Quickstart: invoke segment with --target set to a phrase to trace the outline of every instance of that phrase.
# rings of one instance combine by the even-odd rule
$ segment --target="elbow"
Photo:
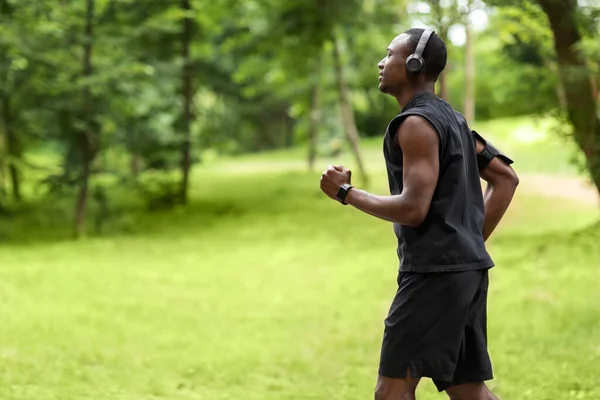
[[[397,218],[397,222],[403,225],[413,227],[417,227],[421,225],[425,220],[427,216],[428,212],[428,208],[416,206],[413,207],[400,218]]]
[[[425,220],[426,219],[426,215],[420,214],[414,216],[409,220],[407,225],[411,226],[412,227],[417,227],[421,225]]]
[[[519,184],[519,178],[515,171],[511,169],[507,175],[505,185],[510,188],[514,193]]]
[[[508,169],[500,174],[497,174],[487,181],[494,188],[500,188],[504,191],[508,191],[515,192],[520,182],[517,173],[512,169]]]
[[[515,171],[512,169],[510,169],[508,174],[507,179],[508,183],[515,189],[518,187],[520,180],[519,182],[519,178]]]

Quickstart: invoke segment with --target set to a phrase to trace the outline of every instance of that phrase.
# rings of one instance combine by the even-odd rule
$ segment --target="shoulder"
[[[460,121],[465,121],[466,123],[466,120],[463,114],[460,112],[454,109],[452,109],[452,113],[453,112],[455,117]]]
[[[397,129],[397,135],[401,132],[419,132],[423,131],[434,130],[434,127],[430,120],[425,116],[420,114],[409,114],[404,117],[399,125]]]
[[[440,139],[438,131],[428,119],[420,115],[407,115],[397,129],[396,136],[396,140],[399,146],[404,149],[411,148],[436,148],[439,144]]]

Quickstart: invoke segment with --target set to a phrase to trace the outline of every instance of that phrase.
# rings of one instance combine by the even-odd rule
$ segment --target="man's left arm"
[[[353,187],[348,193],[345,202],[364,212],[390,222],[411,226],[418,226],[423,222],[427,215],[439,175],[439,137],[433,127],[424,119],[418,116],[408,116],[397,130],[396,140],[402,150],[403,156],[403,189],[401,194],[389,196],[379,196]],[[340,185],[349,182],[349,171],[340,166],[330,168],[322,175],[321,184],[322,190],[330,197],[334,199]]]

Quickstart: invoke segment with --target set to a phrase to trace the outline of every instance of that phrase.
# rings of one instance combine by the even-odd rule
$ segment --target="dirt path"
[[[535,194],[540,194],[545,196],[580,201],[584,203],[595,204],[600,204],[600,199],[594,186],[581,178],[571,177],[561,177],[543,174],[519,173],[520,180],[519,191]]]

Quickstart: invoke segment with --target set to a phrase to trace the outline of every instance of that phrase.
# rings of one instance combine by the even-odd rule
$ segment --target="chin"
[[[380,84],[379,87],[380,92],[389,95],[394,96],[393,90],[388,86],[387,86]]]

